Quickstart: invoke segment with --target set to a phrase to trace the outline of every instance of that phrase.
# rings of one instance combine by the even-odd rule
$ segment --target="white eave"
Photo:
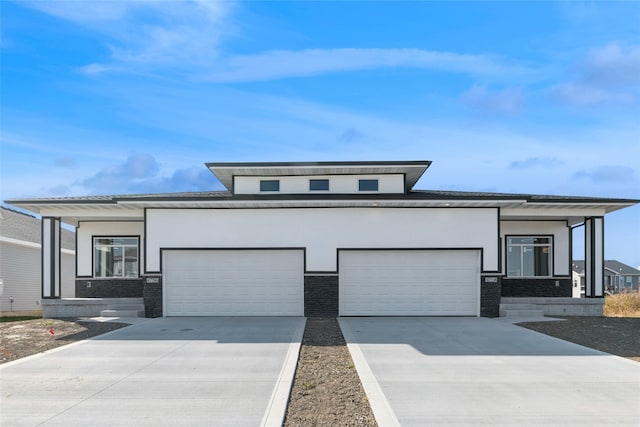
[[[563,202],[531,202],[524,199],[430,199],[398,198],[384,199],[380,198],[360,199],[300,199],[292,198],[264,199],[256,198],[251,200],[219,197],[210,199],[156,200],[150,198],[143,200],[113,200],[107,203],[83,203],[79,201],[72,203],[38,202],[15,203],[20,207],[47,216],[61,217],[64,222],[75,225],[82,221],[143,221],[146,209],[162,208],[167,209],[263,209],[286,208],[500,208],[500,219],[535,219],[546,218],[567,219],[574,223],[579,221],[580,217],[601,215],[635,204],[631,203],[597,203],[593,201],[581,203]]]
[[[298,200],[294,199],[262,200],[257,199],[251,200],[244,200],[230,199],[228,200],[202,201],[160,201],[156,202],[146,201],[126,201],[118,203],[127,206],[139,206],[147,208],[191,208],[250,209],[273,208],[338,208],[361,207],[468,207],[484,207],[488,208],[507,207],[519,207],[526,201],[510,200],[501,202],[480,200],[431,200],[409,199],[350,199],[328,200],[319,199],[315,200]]]

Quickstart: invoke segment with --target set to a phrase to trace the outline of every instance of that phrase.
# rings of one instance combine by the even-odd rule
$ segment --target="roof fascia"
[[[424,160],[420,161],[412,160],[414,161],[338,161],[316,162],[208,162],[204,164],[208,168],[235,168],[240,167],[248,169],[255,168],[266,168],[271,167],[275,168],[284,167],[335,167],[340,166],[349,167],[358,166],[365,167],[388,166],[422,166],[429,167],[433,161]]]

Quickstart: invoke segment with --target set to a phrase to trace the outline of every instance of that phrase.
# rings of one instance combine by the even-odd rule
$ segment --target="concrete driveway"
[[[362,382],[380,426],[470,425],[539,426],[640,425],[640,364],[495,320],[484,318],[341,318],[340,323]]]
[[[0,422],[1,426],[96,426],[162,425],[181,426],[239,426],[280,425],[285,413],[288,395],[293,378],[305,322],[305,318],[161,318],[152,319],[85,341],[0,366],[1,385]]]

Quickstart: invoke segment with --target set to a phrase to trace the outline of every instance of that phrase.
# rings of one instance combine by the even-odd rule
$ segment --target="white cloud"
[[[43,12],[73,22],[110,38],[111,57],[103,63],[95,62],[80,68],[81,72],[94,75],[109,72],[130,70],[137,71],[131,67],[144,68],[148,67],[167,66],[178,69],[212,63],[217,55],[220,42],[223,37],[231,32],[227,18],[237,4],[232,2],[199,0],[183,2],[139,0],[135,1],[104,0],[100,1],[31,1],[24,4]]]
[[[587,84],[573,83],[564,83],[551,87],[551,95],[562,102],[579,107],[587,107],[608,104],[632,104],[636,98],[630,93],[614,91],[593,86]]]
[[[584,107],[596,106],[610,104],[632,104],[636,98],[632,93],[612,90],[607,89],[582,83],[564,83],[559,85],[551,86],[550,91],[551,95],[562,102],[575,106]]]
[[[166,174],[161,173],[161,165],[154,156],[147,153],[131,153],[124,162],[106,167],[89,177],[73,183],[73,187],[81,187],[87,194],[115,194],[138,193],[150,193],[192,191],[208,191],[221,188],[211,173],[205,167],[192,167],[170,171]],[[60,188],[52,188],[52,192],[58,191]]]
[[[530,157],[525,160],[519,161],[513,161],[510,165],[510,169],[521,169],[540,168],[544,168],[549,169],[564,166],[565,163],[561,160],[557,158],[553,157]]]
[[[274,50],[241,55],[222,55],[221,44],[224,39],[236,33],[233,23],[232,14],[238,6],[235,2],[201,0],[177,2],[141,0],[133,1],[104,0],[100,1],[30,1],[26,4],[45,13],[65,19],[107,36],[111,55],[104,61],[96,61],[79,68],[81,72],[94,76],[109,72],[134,72],[164,68],[181,72],[205,81],[220,83],[263,81],[286,78],[312,76],[331,73],[380,68],[414,68],[465,74],[476,76],[508,78],[534,74],[533,70],[509,63],[502,57],[483,54],[467,54],[406,48],[386,49],[341,48],[331,49]]]
[[[89,75],[98,75],[102,74],[106,72],[117,71],[118,67],[102,64],[96,63],[92,63],[84,66],[79,69],[82,73]]]
[[[165,65],[178,68],[184,67],[189,68],[195,65],[203,66],[214,61],[218,53],[219,44],[225,33],[225,17],[229,11],[226,2],[203,2],[188,3],[160,3],[158,12],[162,15],[157,22],[143,25],[137,25],[132,36],[119,45],[112,45],[113,60],[117,63],[144,65]]]
[[[25,1],[21,3],[48,14],[74,22],[87,24],[106,21],[111,21],[120,19],[130,12],[130,10],[144,2],[140,1],[57,1],[33,0],[31,1]]]
[[[595,183],[616,183],[629,184],[635,181],[635,174],[633,168],[621,165],[602,165],[604,166],[599,166],[588,171],[579,171],[574,174],[574,179],[588,179]]]
[[[550,92],[553,98],[573,106],[584,107],[611,105],[628,105],[635,104],[640,97],[640,46],[632,45],[622,45],[618,43],[611,43],[602,47],[591,49],[585,56],[584,60],[576,66],[577,76],[573,81],[558,84],[551,87]]]
[[[392,67],[417,68],[484,76],[506,76],[532,72],[522,67],[510,65],[501,58],[489,55],[462,54],[414,49],[375,49],[340,48],[336,49],[310,49],[295,51],[275,50],[255,54],[230,56],[222,59],[207,73],[202,76],[204,80],[215,82],[235,82],[260,81],[294,77],[312,76],[329,73]]]
[[[612,43],[603,47],[590,50],[583,66],[586,81],[592,85],[602,87],[617,87],[631,85],[640,85],[640,45],[634,46],[624,46],[618,43]]]
[[[524,101],[524,97],[520,88],[508,88],[498,91],[491,91],[487,86],[474,84],[472,87],[461,95],[461,101],[468,106],[483,112],[510,114],[518,113],[522,108]]]
[[[63,156],[65,157],[60,157],[55,159],[53,164],[57,167],[64,168],[73,168],[76,164],[76,160],[74,157],[68,156]]]

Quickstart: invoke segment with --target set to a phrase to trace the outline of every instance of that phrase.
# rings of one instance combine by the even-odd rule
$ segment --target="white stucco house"
[[[41,312],[42,286],[41,231],[42,227],[39,219],[33,216],[4,207],[0,207],[0,315],[5,316],[12,315],[35,314]],[[73,232],[62,228],[61,233],[59,264],[60,281],[61,285],[60,294],[63,298],[75,296],[75,237]]]
[[[205,164],[228,191],[12,200],[7,202],[43,215],[45,275],[42,284],[43,298],[55,301],[61,297],[55,263],[46,264],[60,251],[58,233],[60,221],[77,226],[76,296],[92,298],[143,297],[147,316],[298,316],[328,315],[351,316],[386,315],[497,316],[506,298],[572,298],[572,227],[584,227],[586,246],[586,298],[603,297],[604,215],[635,204],[638,200],[534,195],[418,190],[413,187],[430,165],[431,161],[375,161],[371,162],[230,163]]]

